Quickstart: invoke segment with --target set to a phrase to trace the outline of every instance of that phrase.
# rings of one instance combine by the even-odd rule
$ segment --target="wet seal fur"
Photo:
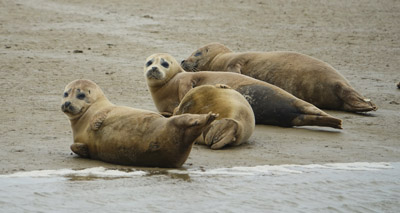
[[[330,65],[313,57],[298,53],[286,51],[266,52],[253,52],[235,53],[223,45],[218,43],[211,43],[193,52],[194,53],[181,63],[182,67],[187,71],[226,71],[240,73],[269,83],[277,86],[283,89],[297,97],[310,103],[320,108],[356,112],[363,112],[377,110],[376,105],[358,93],[341,74]]]
[[[196,114],[203,114],[210,111],[219,115],[203,133],[196,142],[199,144],[204,144],[211,147],[211,149],[220,149],[226,146],[237,146],[247,141],[253,133],[255,126],[255,120],[253,110],[245,98],[241,94],[226,85],[218,84],[216,85],[204,85],[193,88],[184,96],[179,105],[174,111],[174,115],[179,115],[187,113]]]
[[[287,127],[312,125],[313,126],[324,126],[342,129],[341,120],[331,116],[313,105],[295,97],[289,93],[278,87],[265,82],[241,74],[226,72],[185,72],[177,61],[173,57],[168,54],[158,53],[148,57],[144,66],[144,73],[150,93],[157,108],[162,114],[167,116],[171,114],[189,90],[201,85],[207,85],[224,84],[241,93],[248,101],[254,112],[257,124],[267,124]]]
[[[98,85],[89,80],[74,80],[65,87],[61,109],[66,114],[70,121],[73,132],[73,138],[74,142],[71,146],[72,151],[82,157],[100,160],[111,163],[136,166],[167,167],[179,167],[186,161],[195,140],[209,125],[216,117],[217,115],[211,113],[198,115],[187,114],[166,118],[157,113],[149,111],[114,105],[108,100]]]

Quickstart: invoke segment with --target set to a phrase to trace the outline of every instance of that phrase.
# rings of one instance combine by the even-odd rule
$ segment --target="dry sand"
[[[341,72],[359,92],[371,99],[378,105],[379,110],[365,115],[335,111],[326,111],[343,120],[343,130],[316,127],[286,128],[259,125],[248,143],[238,147],[215,151],[196,144],[184,168],[206,168],[276,164],[301,164],[339,162],[400,162],[400,90],[396,86],[400,79],[400,0],[377,0],[359,1],[355,0],[287,1],[274,0],[240,1],[213,0],[201,1],[165,1],[143,0],[130,1],[104,0],[62,0],[58,1],[38,0],[1,0],[0,5],[0,120],[0,174],[24,170],[71,168],[84,168],[98,166],[114,168],[118,166],[92,160],[82,159],[71,153],[72,134],[69,122],[60,109],[62,95],[65,85],[75,79],[82,78],[91,79],[100,85],[109,99],[116,104],[156,111],[144,80],[142,67],[147,56],[159,52],[167,52],[181,61],[199,47],[211,42],[221,42],[235,51],[259,51],[292,50],[311,55],[329,63]]]

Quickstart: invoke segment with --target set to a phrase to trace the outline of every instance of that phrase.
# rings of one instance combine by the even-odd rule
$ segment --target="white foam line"
[[[204,170],[202,169],[196,169],[180,170],[176,169],[168,170],[169,173],[174,174],[185,174],[199,176],[240,176],[263,175],[272,176],[276,175],[299,174],[306,172],[321,170],[336,170],[359,171],[370,171],[386,169],[393,169],[393,164],[386,162],[356,162],[352,163],[340,163],[320,164],[298,165],[291,164],[285,165],[266,165],[250,167],[242,167],[220,168]],[[135,170],[129,172],[101,167],[94,167],[81,170],[64,169],[54,170],[39,170],[13,173],[13,174],[0,175],[0,178],[21,177],[40,177],[67,176],[114,177],[126,177],[143,176],[149,173],[148,172]]]
[[[256,175],[275,175],[296,174],[300,174],[314,169],[332,169],[336,170],[359,171],[369,171],[387,169],[393,169],[393,167],[390,163],[384,162],[377,162],[372,163],[366,162],[356,162],[354,163],[341,163],[321,164],[299,165],[289,165],[291,164],[283,165],[279,165],[275,166],[269,165],[249,167],[243,167],[221,168],[206,170],[193,169],[191,170],[170,170],[171,173],[185,174],[194,175],[220,175],[233,176]]]
[[[89,168],[81,170],[64,169],[54,170],[39,170],[24,172],[19,172],[7,175],[0,175],[0,179],[2,177],[42,177],[63,176],[80,176],[103,177],[124,177],[141,176],[147,174],[146,172],[142,171],[136,171],[128,172],[117,170],[110,170],[103,167],[92,167],[94,168]]]

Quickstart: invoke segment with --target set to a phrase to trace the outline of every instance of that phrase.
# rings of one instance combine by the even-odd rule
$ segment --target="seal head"
[[[144,66],[144,74],[149,86],[159,86],[164,84],[170,80],[175,74],[184,71],[181,69],[176,69],[176,66],[179,66],[179,64],[174,58],[167,54],[159,53],[158,54],[154,54],[148,57]]]
[[[99,99],[106,99],[103,92],[93,81],[87,80],[83,80],[79,79],[71,82],[65,87],[62,101],[61,110],[67,115],[70,120],[74,120],[82,116],[88,109],[91,105]]]
[[[182,68],[187,71],[194,72],[205,70],[208,68],[214,59],[215,58],[221,54],[233,52],[230,49],[223,45],[219,43],[211,43],[207,45],[202,47],[191,54],[187,59],[182,61],[181,64]]]

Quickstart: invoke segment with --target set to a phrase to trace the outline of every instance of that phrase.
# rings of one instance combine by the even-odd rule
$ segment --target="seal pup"
[[[193,88],[202,85],[226,84],[243,95],[251,106],[254,112],[257,124],[264,124],[288,127],[295,126],[305,126],[309,125],[316,126],[325,126],[341,129],[341,120],[331,116],[309,103],[297,98],[279,87],[270,84],[241,74],[226,72],[185,72],[177,61],[170,54],[159,53],[151,55],[147,58],[144,66],[144,74],[150,93],[157,108],[164,116],[170,116],[188,91]]]
[[[241,94],[226,85],[218,84],[216,85],[204,85],[193,88],[184,96],[179,105],[174,111],[174,115],[179,115],[187,113],[196,114],[203,114],[211,111],[219,115],[217,119],[213,121],[210,125],[196,141],[199,144],[204,144],[211,147],[211,149],[220,149],[228,145],[233,146],[239,145],[247,141],[253,133],[255,126],[255,120],[253,110],[245,98]]]
[[[266,52],[253,52],[235,53],[225,46],[219,43],[211,43],[193,52],[187,59],[182,61],[181,66],[187,71],[224,71],[240,73],[269,83],[277,86],[283,89],[297,97],[310,103],[320,108],[353,112],[363,112],[377,110],[376,106],[371,100],[364,97],[357,92],[342,75],[329,64],[315,58],[299,53],[286,51]]]
[[[72,151],[82,157],[100,160],[111,163],[136,166],[167,167],[179,167],[186,161],[195,140],[209,125],[218,116],[212,113],[197,115],[187,114],[166,118],[159,114],[150,111],[115,105],[108,100],[99,86],[95,83],[89,80],[75,80],[68,84],[65,88],[62,101],[61,109],[69,118],[73,133],[73,138],[74,142],[70,147]]]

